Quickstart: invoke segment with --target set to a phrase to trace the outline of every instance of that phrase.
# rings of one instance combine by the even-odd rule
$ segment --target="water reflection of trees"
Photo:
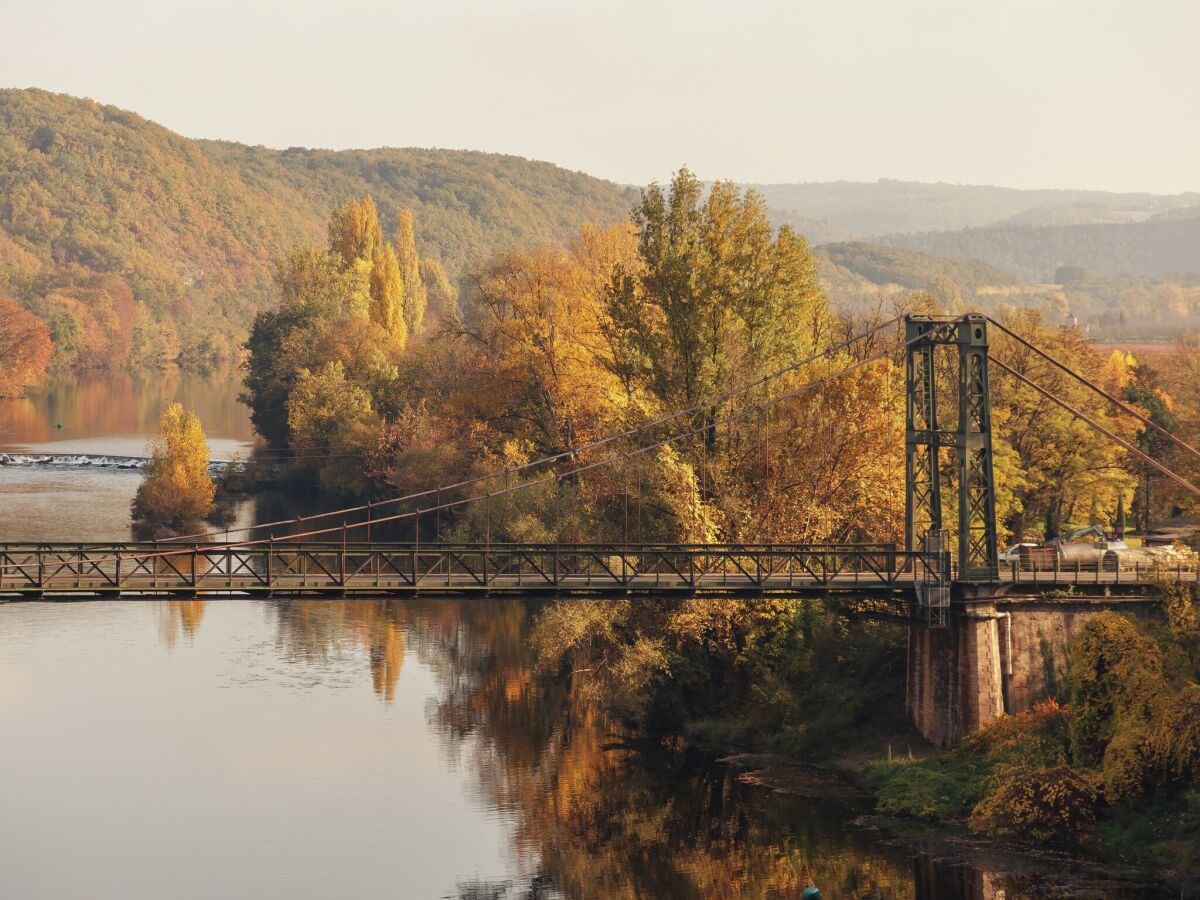
[[[516,602],[489,601],[424,606],[410,623],[419,655],[435,670],[443,692],[432,717],[452,751],[466,758],[488,803],[514,816],[517,853],[524,881],[460,884],[459,897],[799,897],[810,871],[829,897],[913,897],[911,865],[902,850],[886,856],[865,834],[845,827],[852,813],[840,800],[827,802],[775,796],[741,782],[730,768],[704,765],[666,749],[650,753],[629,749],[615,723],[570,691],[567,679],[536,679],[531,673],[527,632],[533,606]]]
[[[851,822],[863,809],[860,801],[839,796],[816,798],[777,794],[744,783],[732,768],[708,764],[672,747],[632,749],[614,722],[570,686],[569,678],[535,678],[526,635],[536,604],[511,601],[273,601],[278,646],[290,657],[319,665],[340,654],[362,652],[378,697],[392,701],[407,650],[434,672],[440,690],[428,713],[448,752],[475,774],[482,801],[514,822],[517,877],[459,883],[453,894],[461,900],[580,897],[629,898],[798,898],[810,874],[828,897],[992,900],[1003,896],[1060,897],[1062,885],[1035,872],[992,874],[990,865],[945,864],[943,848],[917,855]],[[163,606],[163,629],[169,643],[195,634],[204,612],[204,601],[173,601]]]
[[[174,647],[181,637],[191,641],[197,633],[204,614],[206,601],[200,600],[172,600],[159,605],[159,621],[160,633],[167,647]]]
[[[334,654],[352,648],[365,650],[375,692],[388,703],[393,699],[404,661],[407,614],[403,601],[281,600],[271,605],[277,619],[277,642],[290,655],[312,662],[324,662]]]
[[[151,434],[159,416],[168,401],[177,400],[197,412],[210,435],[249,441],[254,438],[244,408],[237,399],[241,383],[235,370],[216,371],[205,376],[181,373],[174,368],[159,372],[138,374],[116,371],[52,375],[32,390],[27,399],[0,405],[0,431],[7,431],[10,439],[20,443],[38,443],[68,437],[74,438],[118,434]],[[65,430],[56,429],[61,422]]]

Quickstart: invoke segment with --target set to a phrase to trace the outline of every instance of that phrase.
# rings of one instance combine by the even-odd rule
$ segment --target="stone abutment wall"
[[[1088,620],[1108,609],[1143,618],[1161,616],[1160,600],[1143,598],[1084,598],[1005,597],[954,604],[947,629],[909,628],[906,696],[909,715],[920,733],[937,746],[947,746],[1001,714],[1022,712],[1048,696],[1062,696],[1066,684],[1068,643]]]

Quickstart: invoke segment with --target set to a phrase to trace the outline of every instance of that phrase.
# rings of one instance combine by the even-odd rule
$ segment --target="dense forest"
[[[1018,277],[974,259],[938,257],[896,247],[884,247],[863,242],[823,244],[818,252],[833,263],[857,273],[878,284],[894,283],[910,289],[925,289],[938,278],[953,280],[960,289],[973,292],[983,287],[1017,285],[1023,283]]]
[[[394,234],[402,210],[409,209],[419,224],[415,239],[424,256],[439,263],[452,278],[516,243],[560,240],[584,221],[611,222],[627,217],[631,195],[611,183],[521,158],[469,152],[430,150],[321,151],[296,149],[280,151],[184,138],[129,112],[94,102],[36,90],[0,90],[0,289],[50,325],[55,351],[54,366],[79,369],[181,363],[201,366],[234,356],[255,313],[273,300],[275,263],[296,245],[322,239],[330,209],[349,197],[372,193],[384,209],[383,227]]]

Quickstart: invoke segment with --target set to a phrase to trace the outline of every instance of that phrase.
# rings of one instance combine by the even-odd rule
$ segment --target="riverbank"
[[[875,814],[920,825],[956,828],[956,842],[1076,860],[1080,866],[1139,868],[1170,884],[1176,896],[1200,896],[1200,692],[1195,685],[1198,635],[1191,596],[1175,597],[1168,606],[1169,625],[1155,626],[1108,614],[1086,627],[1069,647],[1070,671],[1061,700],[1047,698],[1030,711],[997,720],[945,751],[932,747],[905,725],[873,713],[882,697],[862,691],[867,684],[843,677],[859,668],[851,658],[839,661],[841,696],[855,696],[835,714],[764,732],[762,717],[745,708],[715,723],[703,718],[684,724],[683,732],[743,771],[743,777],[781,791],[810,791],[812,766],[836,776],[869,799]],[[825,676],[796,689],[826,697]],[[783,735],[807,732],[809,741],[785,740]],[[818,725],[827,739],[823,743],[810,737]],[[778,752],[790,744],[796,752]]]
[[[929,895],[980,898],[1001,896],[1029,898],[1071,896],[1196,897],[1196,886],[1159,878],[1137,863],[1024,842],[994,840],[969,829],[963,820],[931,821],[874,812],[856,817],[853,824],[881,840],[905,847],[912,856],[917,877],[924,879]],[[735,754],[720,761],[736,770],[741,781],[782,794],[807,797],[855,800],[870,807],[878,806],[878,793],[865,781],[858,756],[841,758],[822,766],[807,765],[771,754]]]

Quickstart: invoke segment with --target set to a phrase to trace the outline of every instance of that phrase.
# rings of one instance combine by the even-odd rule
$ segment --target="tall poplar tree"
[[[427,312],[443,322],[454,321],[460,314],[457,289],[451,281],[440,261],[435,258],[425,258],[420,261],[421,282],[427,293]]]
[[[359,260],[371,261],[379,252],[384,242],[375,204],[371,196],[367,195],[360,200],[351,200],[336,209],[331,217],[328,229],[330,251],[338,257],[343,267],[355,265]]]
[[[407,339],[408,329],[404,315],[405,288],[396,255],[391,246],[384,244],[372,261],[370,277],[370,318],[386,330],[403,346]]]
[[[420,260],[416,249],[412,210],[404,209],[400,213],[398,230],[396,237],[396,250],[400,273],[404,288],[403,314],[408,333],[415,336],[422,331],[427,299],[426,292],[421,273]]]

